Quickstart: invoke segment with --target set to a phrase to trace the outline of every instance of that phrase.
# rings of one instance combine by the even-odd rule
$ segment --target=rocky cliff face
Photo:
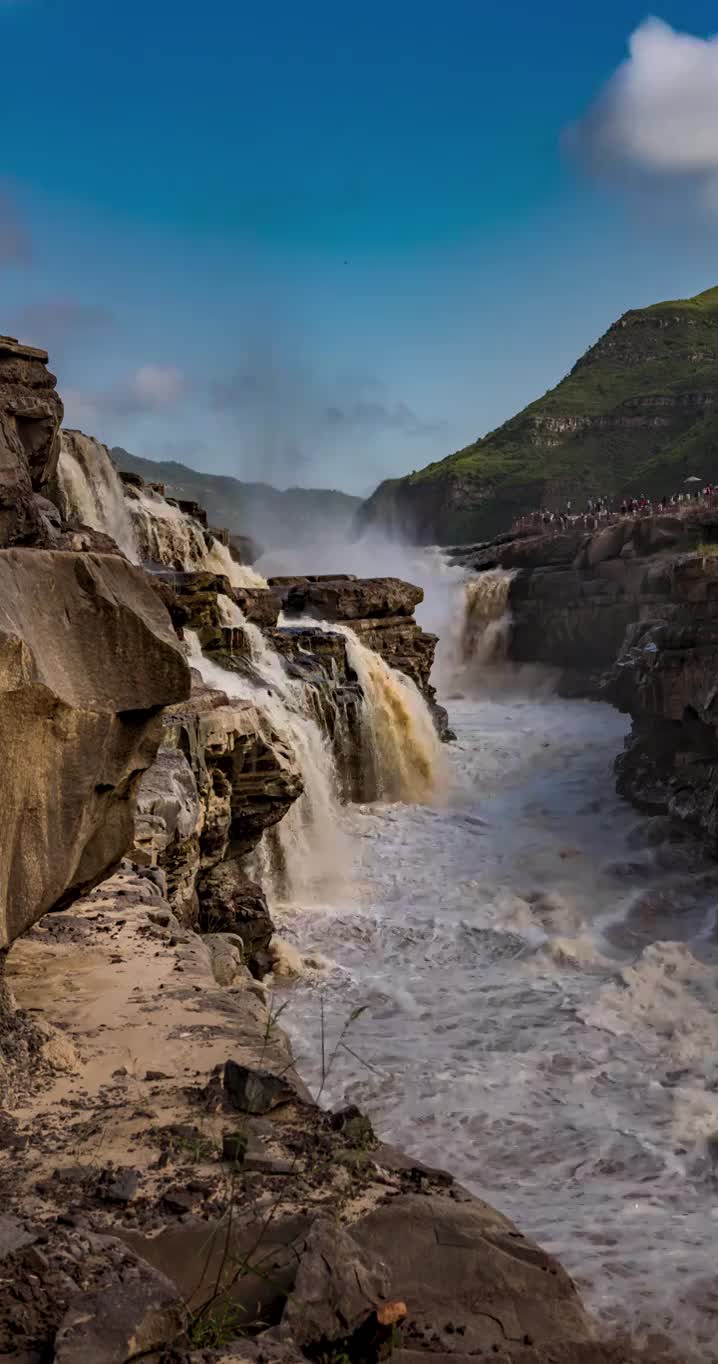
[[[112,554],[81,553],[58,508],[38,492],[51,484],[57,464],[62,406],[45,365],[46,355],[0,337],[0,462],[3,470],[0,529],[0,762],[4,775],[5,835],[0,852],[0,947],[4,947],[54,905],[97,881],[123,855],[132,840],[135,790],[143,772],[152,762],[161,739],[161,707],[188,694],[189,672],[167,614],[142,573],[128,564],[111,543]]]
[[[46,542],[48,527],[42,493],[45,486],[54,477],[59,451],[59,428],[63,413],[61,401],[55,389],[55,378],[47,369],[47,352],[26,346],[9,337],[0,337],[0,547]]]
[[[357,513],[357,527],[361,532],[377,527],[424,544],[491,536],[507,529],[517,515],[542,505],[559,509],[569,497],[582,505],[587,497],[672,493],[689,474],[715,479],[718,424],[718,287],[691,298],[627,312],[580,358],[566,378],[503,425],[459,451],[406,478],[384,482]]]
[[[563,693],[606,699],[632,716],[632,729],[617,765],[618,789],[642,809],[682,820],[705,836],[714,852],[718,850],[718,714],[715,707],[718,660],[718,559],[711,547],[718,544],[718,512],[702,508],[683,515],[623,520],[590,535],[579,533],[502,540],[460,552],[459,558],[479,571],[499,567],[513,574],[506,598],[512,618],[508,657],[519,663],[541,663],[556,670]]]

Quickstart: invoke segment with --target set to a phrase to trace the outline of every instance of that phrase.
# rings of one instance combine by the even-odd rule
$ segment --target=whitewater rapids
[[[669,845],[656,838],[656,824],[641,818],[615,796],[611,766],[625,734],[625,719],[604,705],[510,696],[450,702],[451,721],[460,736],[452,751],[449,804],[349,806],[341,819],[354,853],[353,874],[345,898],[311,909],[299,903],[275,913],[283,937],[310,960],[322,955],[330,962],[289,988],[284,1016],[306,1081],[319,1089],[320,1021],[318,982],[324,997],[325,1050],[329,1054],[353,1010],[366,1006],[332,1062],[322,1101],[360,1103],[382,1136],[451,1172],[556,1253],[576,1278],[590,1306],[612,1327],[627,1324],[660,1355],[661,1341],[670,1341],[686,1360],[714,1361],[716,1291],[713,1273],[718,1204],[710,1137],[718,1131],[718,977],[715,947],[716,868],[703,866],[690,845]]]

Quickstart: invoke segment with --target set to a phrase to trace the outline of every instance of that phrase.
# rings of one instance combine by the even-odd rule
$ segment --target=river
[[[626,720],[607,706],[542,695],[529,678],[504,691],[447,701],[458,741],[448,748],[448,790],[432,805],[390,804],[348,807],[340,817],[353,864],[343,885],[274,910],[281,934],[304,958],[303,974],[291,985],[276,984],[303,1075],[327,1103],[357,1102],[383,1137],[447,1169],[560,1257],[594,1310],[610,1325],[628,1325],[660,1355],[662,1340],[678,1345],[686,1359],[714,1360],[718,1298],[713,1266],[718,1224],[718,1188],[710,1138],[718,1129],[718,997],[715,942],[717,875],[689,843],[667,842],[661,826],[636,814],[615,795],[611,763],[622,745]],[[324,1083],[320,1071],[321,1031],[326,1055]]]

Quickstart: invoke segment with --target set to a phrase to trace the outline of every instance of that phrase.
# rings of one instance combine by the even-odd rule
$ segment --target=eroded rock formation
[[[381,655],[390,666],[410,677],[432,708],[439,733],[444,738],[451,738],[446,711],[435,702],[436,691],[430,680],[437,640],[436,636],[425,631],[414,621],[414,612],[425,596],[422,588],[395,578],[358,579],[352,576],[321,575],[313,577],[280,577],[269,579],[270,587],[280,595],[288,619],[304,617],[346,625],[353,630],[363,644]]]
[[[47,543],[48,526],[41,494],[55,472],[59,451],[59,428],[64,408],[55,389],[55,378],[47,369],[48,354],[44,351],[24,345],[9,337],[0,337],[0,548],[13,545]]]

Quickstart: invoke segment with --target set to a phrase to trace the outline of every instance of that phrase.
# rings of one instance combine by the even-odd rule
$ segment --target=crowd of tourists
[[[645,495],[618,500],[605,497],[589,497],[584,509],[578,509],[569,498],[561,510],[540,509],[523,515],[514,521],[513,530],[517,532],[536,529],[550,532],[572,528],[593,530],[607,523],[612,523],[626,517],[649,516],[673,510],[680,511],[700,504],[718,506],[718,485],[690,479],[691,489],[653,499]]]

